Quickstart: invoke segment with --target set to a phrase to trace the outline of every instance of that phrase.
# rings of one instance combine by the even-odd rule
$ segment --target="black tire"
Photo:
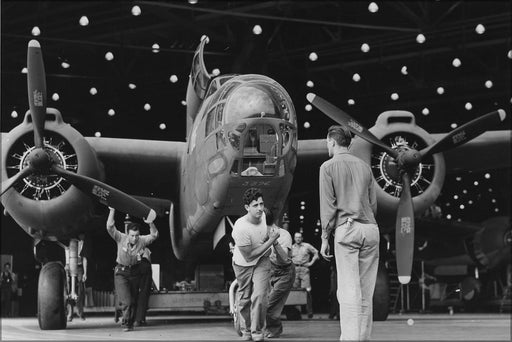
[[[284,310],[287,320],[291,321],[294,320],[301,320],[302,318],[300,311],[294,306],[286,306],[285,305]]]
[[[374,293],[373,298],[373,321],[384,321],[387,319],[389,312],[389,307],[390,303],[389,296],[389,277],[387,269],[383,263],[379,263],[376,284]]]
[[[65,273],[64,268],[60,262],[47,262],[42,268],[39,276],[38,287],[38,322],[41,330],[54,330],[65,329],[67,324],[66,317],[65,293],[66,289],[65,282]]]

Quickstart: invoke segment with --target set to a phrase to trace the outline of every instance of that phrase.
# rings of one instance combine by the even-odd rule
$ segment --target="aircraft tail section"
[[[187,106],[187,118],[188,116],[187,124],[194,121],[195,117],[197,114],[200,104],[205,97],[208,84],[211,78],[205,66],[203,57],[204,51],[204,46],[209,42],[209,38],[207,36],[203,36],[194,54],[187,90],[186,98]],[[190,127],[187,127],[187,132],[189,131]]]

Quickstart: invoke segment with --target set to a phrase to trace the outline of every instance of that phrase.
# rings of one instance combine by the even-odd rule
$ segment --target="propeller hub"
[[[36,148],[30,152],[27,158],[32,167],[33,167],[40,172],[45,172],[49,171],[50,168],[54,161],[53,159],[50,155],[45,149],[41,148]]]
[[[399,156],[397,158],[398,164],[400,168],[406,170],[410,170],[417,167],[421,162],[421,155],[417,150],[409,148],[404,148],[399,152]]]

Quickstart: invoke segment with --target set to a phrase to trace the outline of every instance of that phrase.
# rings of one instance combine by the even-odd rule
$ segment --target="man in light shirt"
[[[241,217],[235,222],[232,233],[235,244],[233,251],[233,268],[238,283],[237,298],[237,308],[243,340],[264,341],[263,332],[268,304],[269,283],[271,267],[269,257],[271,246],[276,243],[279,236],[278,232],[268,230],[263,212],[264,204],[261,190],[256,188],[248,188],[243,195],[244,206],[247,214]]]
[[[302,233],[296,232],[294,236],[295,242],[292,247],[292,260],[295,265],[296,269],[295,281],[293,287],[296,288],[302,288],[306,289],[307,295],[307,304],[306,306],[308,318],[313,318],[312,299],[311,291],[312,291],[310,276],[310,267],[319,259],[318,250],[310,244],[303,241]]]
[[[285,304],[295,279],[295,267],[291,259],[292,238],[288,231],[275,225],[274,216],[271,210],[265,208],[266,225],[271,229],[279,232],[278,244],[273,245],[270,257],[271,265],[271,290],[269,296],[269,304],[266,319],[266,332],[265,337],[272,338],[277,338],[283,333],[283,326],[280,317]]]

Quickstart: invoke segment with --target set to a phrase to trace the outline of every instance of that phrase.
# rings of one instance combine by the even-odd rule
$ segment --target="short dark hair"
[[[328,129],[328,133],[327,136],[332,139],[340,146],[348,147],[351,143],[352,135],[350,131],[346,126],[338,125],[333,125]]]
[[[244,193],[243,197],[243,201],[245,205],[251,205],[249,204],[253,201],[257,201],[259,199],[257,198],[263,197],[262,194],[261,190],[258,188],[248,188]]]
[[[269,226],[274,224],[274,216],[271,210],[266,207],[265,206],[264,211],[266,219],[266,224]]]
[[[7,266],[11,267],[9,266],[11,266],[10,262],[6,262],[5,264],[4,262],[4,267]]]
[[[140,232],[140,226],[139,224],[134,222],[131,222],[127,224],[127,231],[133,230],[131,231],[136,231]]]

